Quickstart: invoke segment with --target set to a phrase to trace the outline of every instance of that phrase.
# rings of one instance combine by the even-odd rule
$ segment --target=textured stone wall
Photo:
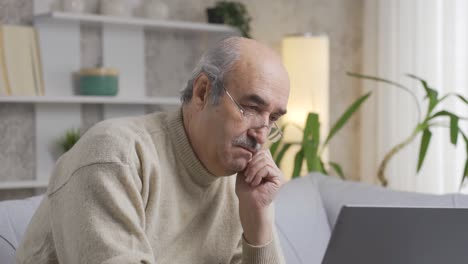
[[[36,164],[35,159],[35,133],[34,106],[30,104],[4,104],[0,103],[0,181],[25,180],[29,180],[33,178]],[[0,23],[5,24],[28,24],[33,10],[33,5],[31,0],[0,0]],[[0,200],[17,198],[30,196],[34,194],[34,190],[17,190],[15,191],[0,191]]]
[[[330,100],[331,122],[335,121],[348,105],[360,95],[360,82],[345,76],[346,71],[360,71],[362,58],[362,24],[363,0],[259,0],[251,1],[243,0],[253,19],[251,25],[253,38],[269,45],[279,52],[281,39],[285,35],[302,32],[323,33],[329,35],[331,45]],[[176,32],[149,30],[145,32],[146,38],[145,46],[147,70],[145,75],[149,95],[175,96],[183,86],[198,58],[210,43],[226,36],[213,33]],[[0,104],[0,180],[34,180],[35,163],[34,108],[33,104]],[[330,156],[332,160],[341,164],[349,178],[359,179],[359,155],[360,147],[358,118],[354,118],[331,143]],[[169,19],[201,22],[205,22],[205,7],[214,5],[215,1],[166,0],[170,10]],[[33,9],[32,0],[0,0],[0,22],[11,24],[30,24]],[[83,67],[94,66],[100,62],[101,54],[101,42],[100,29],[90,26],[82,26],[81,31],[82,36],[81,47],[83,56],[81,62]],[[83,127],[87,128],[102,119],[102,105],[87,105],[82,107]],[[27,197],[34,193],[30,190],[19,190],[15,191],[0,191],[0,200]],[[90,13],[98,9],[97,0],[89,0],[87,8]],[[159,109],[153,106],[149,111]]]

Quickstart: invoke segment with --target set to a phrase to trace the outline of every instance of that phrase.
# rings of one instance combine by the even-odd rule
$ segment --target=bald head
[[[277,53],[265,45],[254,40],[240,37],[229,37],[219,42],[204,54],[194,69],[185,89],[181,92],[181,99],[184,104],[191,100],[193,93],[193,85],[196,78],[202,73],[206,74],[210,80],[212,88],[211,95],[211,102],[216,105],[223,93],[223,86],[229,81],[236,78],[236,76],[241,75],[245,77],[246,74],[251,75],[257,75],[260,73],[278,74],[284,78],[288,79],[286,71],[282,65],[281,60]]]
[[[261,43],[251,39],[241,38],[234,38],[237,42],[237,48],[239,51],[240,57],[238,61],[243,64],[241,65],[248,66],[262,66],[258,63],[270,63],[272,64],[281,65],[281,59],[277,53],[267,46]]]
[[[244,85],[254,85],[254,82],[259,81],[269,82],[278,80],[278,81],[289,84],[288,74],[282,63],[280,56],[270,48],[263,44],[251,39],[242,38],[238,38],[238,45],[239,57],[233,64],[231,69],[225,78],[226,83],[234,82],[238,84],[244,81]],[[289,92],[289,85],[282,86],[286,91]]]

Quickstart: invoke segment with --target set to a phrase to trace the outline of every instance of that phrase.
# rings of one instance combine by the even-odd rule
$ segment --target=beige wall
[[[323,33],[329,35],[331,46],[330,99],[331,123],[335,121],[348,105],[360,95],[360,82],[345,76],[346,71],[359,71],[361,67],[363,0],[269,0],[244,1],[253,19],[251,24],[253,38],[269,45],[279,52],[281,39],[285,35],[302,32]],[[176,95],[183,86],[194,64],[207,44],[223,36],[211,34],[147,31],[146,36],[146,54],[148,95]],[[28,104],[0,104],[0,180],[33,179],[35,168],[34,107]],[[349,178],[359,179],[359,118],[353,118],[331,143],[330,159],[341,164]],[[205,7],[214,5],[215,1],[167,0],[171,12],[170,19],[205,22]],[[0,0],[0,19],[1,23],[26,24],[30,19],[33,11],[32,0]],[[82,66],[90,66],[96,64],[100,51],[100,42],[99,29],[82,28],[82,49],[83,55]],[[101,118],[100,106],[91,105],[82,108],[83,123],[87,127],[93,124]],[[0,199],[26,197],[34,192],[27,190],[0,192]],[[95,8],[95,0],[89,0],[91,9]]]

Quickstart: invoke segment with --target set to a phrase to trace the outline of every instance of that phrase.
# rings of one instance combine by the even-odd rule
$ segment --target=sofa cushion
[[[286,259],[286,263],[290,264],[303,263],[320,263],[324,254],[331,234],[330,229],[317,186],[314,179],[310,177],[303,177],[291,181],[284,185],[275,200],[276,214],[275,221],[282,248]]]
[[[384,206],[405,206],[438,207],[468,207],[468,196],[455,194],[437,195],[397,191],[369,184],[348,181],[344,181],[336,177],[321,175],[323,174],[312,173],[306,177],[314,178],[317,182],[318,187],[328,218],[329,224],[332,228],[335,223],[342,206],[345,205]]]
[[[27,199],[6,201],[0,202],[0,255],[1,263],[14,263],[14,259],[15,251],[27,227],[31,218],[39,204],[43,196],[35,196]]]

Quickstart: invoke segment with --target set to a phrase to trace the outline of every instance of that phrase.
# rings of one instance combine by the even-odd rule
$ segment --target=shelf
[[[33,23],[38,35],[39,46],[42,60],[42,69],[46,95],[42,96],[0,96],[0,104],[21,103],[34,104],[35,126],[35,149],[36,167],[35,171],[36,179],[25,181],[10,181],[0,182],[0,190],[13,189],[42,189],[47,187],[48,180],[54,168],[56,161],[50,150],[51,144],[61,137],[67,129],[83,126],[83,112],[80,105],[85,104],[93,104],[102,105],[102,116],[97,117],[102,120],[127,116],[144,115],[148,110],[146,106],[152,105],[169,106],[181,106],[180,99],[176,96],[170,97],[146,96],[146,55],[145,50],[146,30],[175,31],[193,33],[206,32],[211,34],[218,33],[225,35],[240,35],[237,28],[225,25],[165,20],[155,20],[132,17],[115,17],[90,14],[78,14],[59,12],[49,12],[47,1],[35,0]],[[100,29],[99,36],[101,40],[100,51],[102,65],[119,69],[119,94],[115,96],[88,96],[74,95],[75,88],[71,79],[82,66],[83,51],[81,47],[82,25],[90,25]],[[205,43],[208,39],[204,38],[200,39]]]
[[[0,103],[36,103],[59,104],[68,104],[72,103],[79,104],[120,104],[143,105],[179,105],[181,100],[177,97],[157,97],[135,98],[105,97],[107,96],[0,96]]]
[[[6,182],[0,182],[0,190],[13,189],[26,189],[43,188],[47,188],[48,184],[48,182],[44,181],[10,181]]]
[[[34,21],[48,20],[77,21],[83,24],[89,24],[100,25],[109,24],[125,26],[135,26],[149,28],[153,28],[185,30],[197,31],[218,32],[234,33],[239,34],[239,31],[235,28],[227,25],[191,22],[179,21],[146,19],[131,17],[119,17],[107,16],[92,14],[79,14],[59,12],[49,12],[51,13],[39,14],[34,17]]]

